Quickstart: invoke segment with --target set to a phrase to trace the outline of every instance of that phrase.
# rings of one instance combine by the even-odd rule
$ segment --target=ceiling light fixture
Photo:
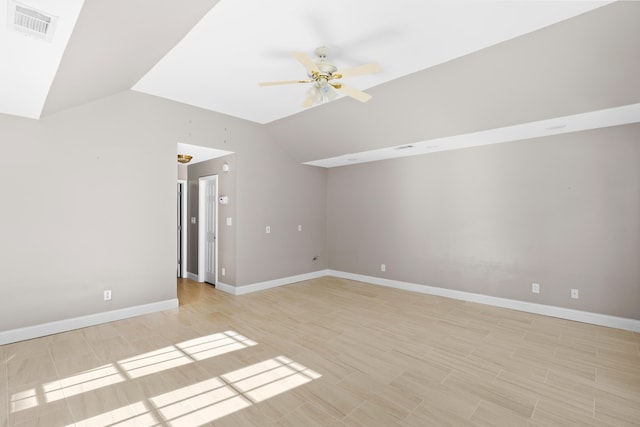
[[[184,154],[178,154],[177,157],[178,162],[184,164],[188,163],[192,160],[193,156]]]

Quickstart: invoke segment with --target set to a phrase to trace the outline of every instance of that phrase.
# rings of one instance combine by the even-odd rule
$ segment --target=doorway
[[[217,281],[217,203],[218,196],[217,181],[218,175],[212,175],[199,178],[199,213],[198,242],[198,282],[206,282],[214,285]]]
[[[178,180],[177,185],[177,278],[183,278],[187,277],[187,180]]]

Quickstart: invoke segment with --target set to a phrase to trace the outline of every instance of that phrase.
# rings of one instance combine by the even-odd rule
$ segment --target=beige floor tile
[[[75,395],[66,399],[74,419],[76,423],[96,424],[100,425],[97,420],[99,420],[104,425],[108,425],[121,417],[122,412],[130,414],[130,403],[118,387],[105,387]],[[128,414],[125,418],[129,418]]]
[[[482,348],[473,351],[467,358],[472,362],[481,363],[499,370],[513,373],[543,382],[546,377],[549,370],[547,366],[541,362],[535,362],[528,360],[518,360],[504,353],[497,354]]]
[[[274,422],[290,413],[306,402],[306,398],[298,393],[298,388],[285,391],[268,399],[258,402],[254,402],[253,406],[259,410],[263,415]]]
[[[354,393],[344,389],[336,387],[330,383],[319,379],[308,384],[295,391],[308,402],[310,402],[321,408],[333,417],[341,420],[364,402],[363,398]]]
[[[170,384],[160,375],[149,375],[147,376],[131,380],[124,382],[119,388],[119,392],[130,402],[138,402],[147,400],[150,397],[164,394],[176,389],[176,387]]]
[[[537,425],[548,427],[564,426],[571,427],[596,426],[601,427],[612,427],[616,424],[611,424],[593,417],[593,409],[590,414],[575,410],[571,407],[556,401],[546,400],[540,400],[536,407],[532,419]]]
[[[638,393],[631,391],[626,387],[618,387],[614,385],[604,384],[599,384],[595,381],[588,380],[580,376],[577,376],[569,372],[561,372],[551,370],[548,376],[546,382],[576,396],[585,396],[591,398],[613,398],[617,397],[635,402],[640,405],[640,396]]]
[[[258,409],[255,407],[251,406],[217,419],[208,424],[213,427],[254,427],[258,426],[275,427],[276,423],[273,422]]]
[[[391,363],[385,358],[378,354],[374,353],[369,353],[363,352],[355,348],[347,353],[342,353],[335,359],[339,362],[347,366],[356,371],[361,372],[383,383],[388,384],[405,371],[404,367]]]
[[[599,420],[605,421],[615,425],[624,426],[640,426],[640,400],[630,400],[623,397],[612,395],[604,395],[595,398],[595,418]]]
[[[94,369],[104,364],[94,355],[93,351],[88,350],[83,352],[80,351],[62,359],[54,359],[54,364],[59,378],[64,378],[78,374],[78,373]]]
[[[322,355],[312,351],[306,351],[296,355],[296,360],[300,363],[321,374],[324,380],[333,384],[337,383],[352,373],[356,372],[356,369],[338,360],[334,357],[327,358]]]
[[[6,361],[10,361],[16,358],[34,357],[43,354],[49,353],[50,336],[28,340],[10,344],[4,346]]]
[[[120,335],[120,333],[113,323],[109,323],[105,324],[102,324],[82,329],[81,332],[84,339],[89,343],[99,342],[111,338],[113,338]]]
[[[596,368],[590,363],[585,361],[581,358],[575,357],[558,357],[556,350],[552,348],[534,347],[520,347],[513,353],[513,358],[517,360],[521,360],[536,364],[541,364],[551,370],[559,372],[568,372],[574,375],[582,377],[588,380],[595,380]]]
[[[338,383],[336,386],[353,393],[366,400],[369,406],[372,405],[382,409],[394,419],[402,419],[408,415],[422,402],[422,398],[415,393],[410,392],[394,385],[388,385],[380,382],[360,372],[354,372]]]
[[[371,285],[344,279],[327,277],[237,297],[217,291],[213,286],[178,280],[180,308],[0,347],[0,378],[0,427],[19,425],[68,425],[71,417],[81,426],[125,422],[131,426],[150,421],[162,423],[164,418],[214,426],[325,426],[366,425],[453,426],[480,425],[599,426],[640,425],[640,334]],[[226,351],[207,349],[208,353],[188,350],[184,342],[232,330],[256,344]],[[314,378],[297,376],[282,363],[273,368],[252,368],[277,361],[280,356],[314,372]],[[228,379],[249,371],[246,378]],[[245,387],[259,382],[259,388]]]
[[[59,361],[69,357],[84,353],[88,353],[91,351],[89,345],[85,339],[81,330],[76,330],[68,332],[50,336],[49,345],[49,350],[54,361]]]
[[[494,383],[506,390],[512,390],[516,393],[522,394],[527,396],[531,399],[539,402],[554,402],[572,410],[588,416],[593,416],[593,409],[595,399],[591,396],[573,393],[567,393],[566,388],[546,383],[545,379],[538,379],[532,378],[526,375],[505,371],[499,374]]]
[[[140,317],[136,317],[134,318],[126,319],[110,323],[110,324],[118,333],[118,334],[126,339],[136,340],[151,335],[155,335],[155,331],[151,328],[146,325]]]
[[[527,394],[519,392],[512,387],[497,383],[490,383],[479,377],[472,376],[461,372],[454,372],[446,378],[443,384],[448,386],[453,390],[477,396],[481,400],[502,408],[524,418],[530,418],[536,403],[537,399]]]
[[[387,411],[385,407],[379,406],[370,402],[365,402],[350,414],[342,420],[349,426],[358,427],[368,427],[376,425],[392,427],[395,426],[407,426],[403,421]]]
[[[346,425],[334,417],[317,405],[310,403],[305,403],[293,411],[280,419],[276,424],[281,427],[298,427],[302,426],[307,427],[343,427]]]
[[[63,399],[51,402],[47,402],[43,399],[36,405],[30,406],[36,402],[23,399],[14,402],[9,411],[9,425],[23,425],[62,426],[73,422],[67,402]]]
[[[119,360],[131,357],[137,354],[136,349],[131,344],[131,343],[121,336],[116,336],[91,344],[92,351],[102,363],[110,363],[119,361]]]
[[[407,426],[416,427],[472,427],[476,426],[463,415],[452,408],[439,404],[439,402],[431,403],[425,401],[404,420]]]
[[[514,412],[501,405],[496,404],[492,402],[481,401],[478,407],[470,419],[475,425],[487,427],[501,427],[505,426],[514,427],[527,427],[535,425],[530,418]]]
[[[2,373],[3,369],[0,367],[0,374],[2,374],[0,382],[0,427],[6,427],[9,422],[9,400],[8,383],[6,373],[6,369]]]
[[[7,373],[9,388],[14,388],[21,385],[28,385],[37,382],[52,380],[57,379],[57,371],[49,353],[36,353],[32,356],[17,356],[9,359],[7,366]]]

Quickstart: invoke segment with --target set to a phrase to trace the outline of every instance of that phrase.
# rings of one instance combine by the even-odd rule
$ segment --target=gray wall
[[[219,279],[228,285],[241,286],[327,269],[326,242],[326,170],[300,164],[265,132],[264,126],[232,117],[192,108],[181,104],[171,103],[171,121],[184,123],[184,127],[178,128],[183,132],[175,141],[235,152],[234,163],[236,186],[236,197],[230,197],[230,204],[235,203],[234,231],[236,236],[235,249],[235,268],[224,265],[227,270],[227,277]],[[230,243],[220,241],[219,251],[226,251],[225,246]],[[189,271],[198,269],[191,264],[193,257],[189,256]],[[268,224],[273,232],[266,234],[265,228]],[[297,225],[303,225],[303,231],[297,232]],[[311,261],[315,254],[319,257],[317,261]]]
[[[237,202],[238,232],[237,285],[243,285],[327,269],[328,264],[326,253],[326,231],[327,223],[326,192],[327,169],[299,164],[278,145],[263,136],[261,139],[247,139],[243,151],[237,156]],[[265,234],[265,226],[271,226],[271,234]],[[298,225],[302,225],[302,231],[298,231]],[[313,256],[319,256],[314,262]]]
[[[156,116],[140,104],[140,100],[124,94],[50,116],[37,121],[0,115],[0,139],[4,148],[0,160],[0,179],[3,183],[3,207],[0,211],[0,272],[0,330],[6,330],[85,315],[176,298],[175,269],[175,231],[176,141],[164,132]],[[103,292],[112,289],[113,300],[103,302]]]
[[[178,169],[177,178],[179,180],[187,180],[188,174],[188,166],[185,164],[179,164],[177,165]]]
[[[228,275],[235,275],[235,284],[247,284],[314,271],[326,268],[326,170],[301,166],[282,154],[273,142],[266,137],[260,125],[132,91],[125,92],[34,121],[0,114],[0,139],[3,144],[3,154],[0,158],[0,176],[6,188],[0,213],[0,272],[0,330],[7,330],[176,298],[175,259],[176,243],[176,142],[235,151],[237,196],[234,226],[237,240],[227,236],[220,253],[235,253],[236,266],[227,267]],[[282,224],[305,225],[305,231],[293,236]],[[265,241],[263,223],[270,220],[274,231]],[[113,290],[113,300],[105,303],[101,295],[105,289]],[[316,253],[321,256],[320,262],[312,263],[309,258]]]
[[[467,149],[330,169],[328,176],[328,244],[330,269],[470,292],[640,319],[640,125],[636,124],[547,138]],[[580,288],[580,300],[570,300],[570,288]],[[531,294],[531,282],[541,283],[540,295]],[[386,263],[386,273],[380,271],[380,263]]]

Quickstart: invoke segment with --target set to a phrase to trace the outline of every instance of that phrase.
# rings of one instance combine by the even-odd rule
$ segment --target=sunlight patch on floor
[[[153,374],[198,361],[203,360],[256,345],[257,343],[233,331],[213,334],[186,341],[125,359],[58,380],[52,381],[41,385],[47,403],[55,401],[119,383],[130,379],[134,379]],[[40,404],[36,389],[30,389],[13,394],[10,401],[10,411],[13,413],[33,408]]]
[[[13,394],[11,398],[10,405],[10,409],[12,413],[15,412],[32,408],[38,406],[38,401],[36,389],[34,388]]]
[[[159,426],[160,424],[150,412],[143,402],[136,402],[136,403],[113,410],[81,421],[65,427],[107,427],[118,426],[123,427],[127,426],[148,427]]]
[[[81,427],[134,426],[150,427],[162,424],[174,427],[190,427],[206,424],[292,389],[321,377],[321,375],[283,356],[278,356],[226,374],[180,388],[83,420],[74,425]],[[159,415],[162,419],[158,420],[154,413]]]
[[[43,388],[47,402],[52,402],[67,397],[78,395],[89,391],[119,383],[125,381],[125,378],[113,364],[108,364],[95,369],[89,370],[82,373],[59,380],[44,384]]]

